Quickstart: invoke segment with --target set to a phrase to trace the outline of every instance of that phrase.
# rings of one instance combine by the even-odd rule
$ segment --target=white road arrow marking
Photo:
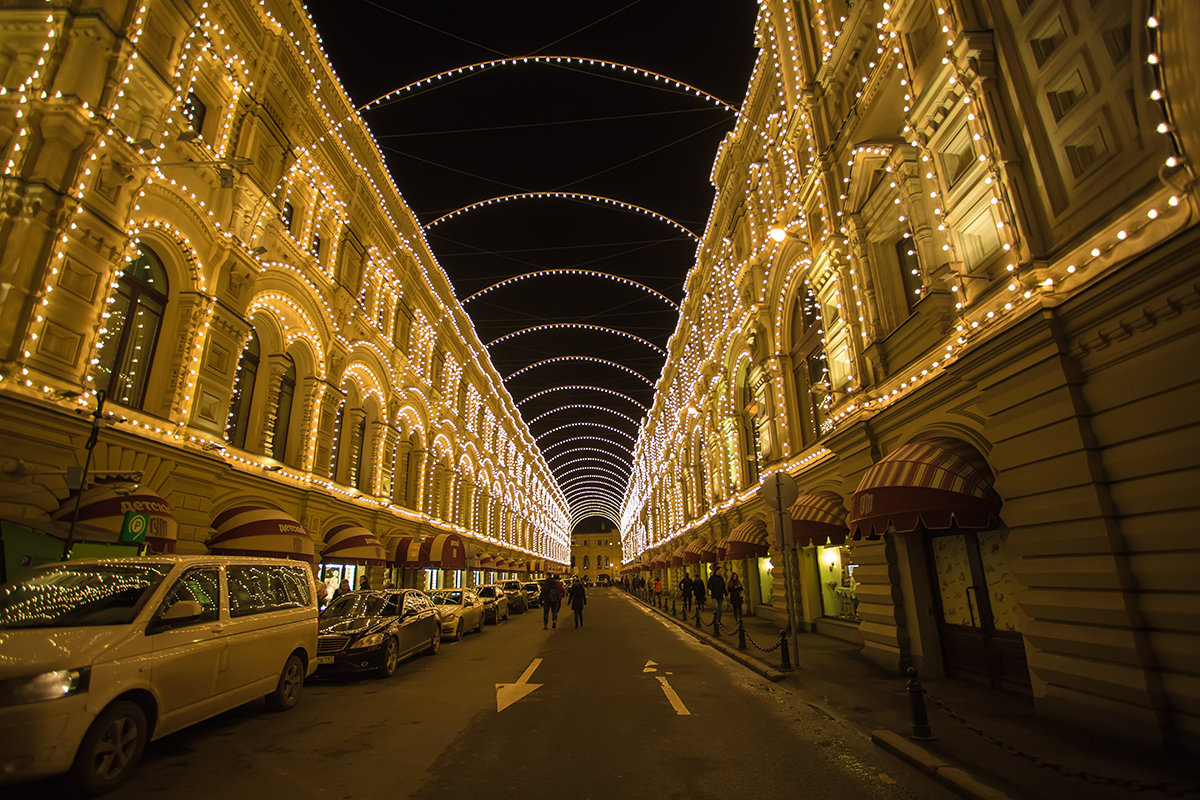
[[[497,711],[501,712],[511,705],[527,696],[541,686],[541,684],[530,684],[528,681],[543,659],[535,658],[522,674],[515,684],[495,684],[496,689]]]
[[[690,715],[690,711],[686,707],[681,699],[670,685],[667,678],[663,676],[656,676],[666,697],[678,715]]]
[[[648,660],[643,668],[643,673],[651,673],[656,672],[657,663],[652,660]]]

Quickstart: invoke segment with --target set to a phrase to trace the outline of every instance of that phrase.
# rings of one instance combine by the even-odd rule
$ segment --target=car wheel
[[[463,623],[460,617],[456,624],[453,636],[453,641],[461,641],[463,637]]]
[[[441,639],[441,629],[439,624],[434,630],[433,636],[430,644],[426,651],[427,654],[432,655],[436,655],[440,649]]]
[[[68,777],[70,782],[89,795],[109,791],[124,781],[143,753],[148,735],[148,727],[145,713],[139,704],[128,701],[118,701],[107,707],[90,726],[81,742]]]
[[[385,678],[390,677],[395,671],[398,661],[398,641],[393,637],[389,637],[385,645],[384,656],[384,662],[377,672],[379,676]]]
[[[299,701],[304,678],[304,667],[303,663],[298,655],[292,654],[288,658],[282,670],[275,690],[269,694],[265,696],[267,707],[273,711],[286,711],[295,707]]]

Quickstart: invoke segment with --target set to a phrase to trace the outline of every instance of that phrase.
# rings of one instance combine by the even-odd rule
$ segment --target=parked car
[[[0,784],[68,772],[75,791],[90,795],[112,790],[125,780],[140,758],[148,742],[263,696],[272,710],[288,710],[298,703],[304,678],[316,667],[317,615],[315,584],[310,569],[294,561],[230,556],[145,556],[80,560],[37,566],[0,589],[0,744]]]
[[[520,581],[513,579],[502,581],[500,585],[503,591],[507,596],[511,613],[521,614],[528,610],[529,606],[526,593]]]
[[[521,584],[526,594],[528,608],[540,607],[540,598],[541,588],[538,582],[529,581]]]
[[[342,672],[373,671],[383,678],[392,675],[400,661],[419,652],[437,653],[440,647],[442,626],[440,616],[434,605],[422,591],[415,589],[365,590],[345,593],[332,601],[320,615],[317,646],[318,674],[327,675]]]
[[[443,636],[449,636],[456,641],[461,640],[465,631],[469,629],[478,632],[483,632],[485,618],[484,603],[472,589],[444,589],[429,592],[430,599],[436,607],[441,618]]]
[[[484,603],[485,620],[492,624],[496,624],[500,621],[507,619],[509,615],[508,597],[498,584],[488,584],[477,587],[476,593]]]

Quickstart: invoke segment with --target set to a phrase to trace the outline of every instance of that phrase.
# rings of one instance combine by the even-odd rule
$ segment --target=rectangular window
[[[900,272],[907,310],[911,313],[923,292],[924,284],[915,243],[910,232],[905,231],[901,239],[895,243],[895,251]]]

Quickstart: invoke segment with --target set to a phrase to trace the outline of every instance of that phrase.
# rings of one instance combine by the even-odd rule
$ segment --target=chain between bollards
[[[779,646],[781,654],[781,669],[784,671],[790,670],[791,666],[787,643],[787,630],[780,630],[780,637]]]
[[[912,723],[909,738],[916,740],[927,741],[936,739],[929,724],[924,699],[924,690],[917,678],[917,670],[913,667],[909,667],[906,672],[908,676],[906,687],[909,697],[912,716]]]

